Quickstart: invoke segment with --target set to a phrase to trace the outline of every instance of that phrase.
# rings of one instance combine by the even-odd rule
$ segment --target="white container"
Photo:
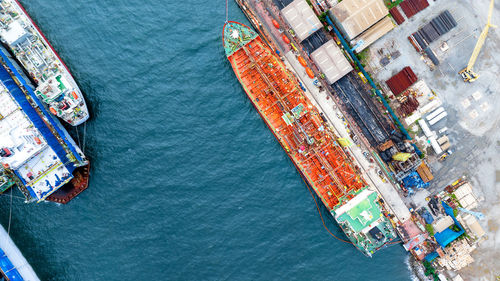
[[[424,119],[420,119],[419,118],[418,123],[422,129],[424,133],[424,134],[428,139],[436,134],[434,132],[430,130],[429,126],[427,124]]]
[[[429,125],[431,125],[431,126],[435,124],[442,119],[447,116],[447,112],[443,112],[436,117],[429,121]]]
[[[427,121],[428,121],[436,117],[440,114],[445,111],[444,108],[445,107],[439,107],[439,108],[433,111],[433,112],[426,116]]]

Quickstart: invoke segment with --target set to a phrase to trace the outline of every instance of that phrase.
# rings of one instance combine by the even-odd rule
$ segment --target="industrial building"
[[[347,39],[350,40],[352,45],[358,45],[357,52],[361,51],[394,28],[392,20],[388,17],[388,10],[383,1],[381,0],[344,0],[337,4],[330,10],[336,25]]]
[[[329,84],[333,84],[348,73],[353,70],[353,68],[340,49],[335,43],[334,40],[330,40],[312,53],[311,56],[312,59],[316,64],[325,76]]]
[[[311,58],[325,76],[329,84],[332,84],[353,70],[352,66],[337,45],[334,40],[328,40],[321,29],[323,26],[312,9],[305,0],[296,0],[287,4],[280,2],[284,7],[280,10],[283,16],[293,30],[296,36],[307,51]]]
[[[356,50],[356,52],[360,52],[369,46],[384,35],[390,31],[395,27],[390,17],[385,17],[375,24],[351,42],[353,46],[357,45],[359,46]]]
[[[457,200],[463,208],[470,210],[475,208],[478,207],[478,200],[472,190],[472,187],[470,183],[465,183],[456,189],[453,193],[456,197]]]
[[[295,0],[280,11],[288,23],[292,28],[295,34],[299,39],[299,41],[302,41],[319,29],[323,27],[322,23],[320,22],[318,18],[310,7],[305,0]]]

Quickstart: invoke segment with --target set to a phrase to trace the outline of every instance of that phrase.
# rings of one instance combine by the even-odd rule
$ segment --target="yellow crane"
[[[482,47],[486,39],[490,27],[496,27],[495,25],[491,24],[491,20],[492,14],[494,7],[494,0],[491,0],[489,8],[488,17],[487,22],[481,33],[470,58],[467,67],[460,71],[459,73],[462,77],[465,82],[471,82],[476,81],[480,74],[475,73],[472,69],[476,61]]]

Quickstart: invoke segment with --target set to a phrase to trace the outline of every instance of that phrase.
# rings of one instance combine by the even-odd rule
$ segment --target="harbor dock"
[[[376,191],[381,199],[381,206],[386,211],[405,248],[415,258],[417,266],[427,272],[434,268],[439,268],[439,274],[432,270],[436,279],[438,275],[445,280],[461,280],[456,271],[472,263],[474,259],[470,255],[486,237],[479,221],[485,216],[475,210],[481,201],[476,195],[468,178],[464,176],[452,182],[448,179],[440,188],[429,188],[437,179],[433,172],[434,163],[443,161],[451,154],[449,138],[445,134],[447,128],[435,132],[428,128],[427,121],[432,127],[448,116],[439,98],[411,67],[407,67],[383,84],[373,79],[374,74],[364,68],[372,71],[371,62],[362,55],[370,52],[370,45],[376,45],[407,19],[429,7],[426,0],[422,2],[417,10],[409,10],[408,4],[386,6],[382,1],[370,1],[353,10],[351,0],[333,1],[276,0],[235,0],[257,32],[282,60],[288,69],[298,80],[301,88],[347,152],[361,172],[370,190]],[[452,13],[444,12],[435,20],[444,24],[438,33],[443,34],[457,26]],[[465,209],[456,193],[468,193],[469,198],[476,198],[475,203]],[[439,64],[431,51],[421,49],[426,64]],[[401,55],[396,50],[391,50],[393,57],[380,58],[380,63],[387,63]],[[355,21],[356,17],[369,17],[371,22],[365,25]],[[420,116],[424,136],[420,135],[415,127]],[[372,13],[374,6],[380,13]]]

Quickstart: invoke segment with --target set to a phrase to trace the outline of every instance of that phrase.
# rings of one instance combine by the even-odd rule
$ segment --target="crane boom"
[[[487,37],[488,33],[490,27],[496,27],[491,24],[491,19],[494,7],[494,0],[491,0],[490,3],[487,22],[482,31],[480,35],[473,51],[466,68],[459,72],[462,76],[466,82],[473,82],[480,76],[472,70],[475,63]]]
[[[488,20],[482,31],[476,44],[468,64],[466,69],[468,70],[472,70],[472,66],[473,67],[480,52],[488,34],[489,28],[492,26],[490,21],[492,16],[493,8],[494,4],[494,0],[491,0],[490,5],[488,17]]]

